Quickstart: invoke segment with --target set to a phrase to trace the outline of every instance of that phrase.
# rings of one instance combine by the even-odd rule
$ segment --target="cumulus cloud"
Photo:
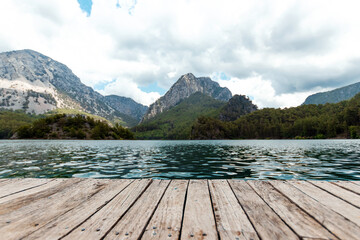
[[[2,0],[0,11],[0,51],[29,48],[40,52],[66,64],[78,75],[85,84],[95,87],[100,83],[109,85],[100,91],[106,94],[117,94],[133,98],[142,103],[147,104],[159,95],[151,91],[145,92],[141,90],[156,83],[159,87],[167,89],[184,73],[191,72],[198,76],[210,76],[218,72],[224,72],[231,80],[221,80],[221,84],[230,88],[233,93],[251,94],[255,102],[264,107],[287,106],[299,104],[306,94],[346,85],[360,80],[359,56],[360,50],[360,30],[357,25],[360,20],[358,12],[360,5],[359,1],[297,0],[257,0],[253,1],[237,0],[208,1],[164,0],[93,0],[92,10],[90,15],[82,11],[76,0]],[[270,98],[265,101],[264,94],[257,95],[253,90],[261,86]],[[256,88],[251,83],[260,82]]]
[[[314,89],[310,91],[290,93],[277,94],[270,80],[263,79],[261,75],[254,74],[247,78],[242,79],[236,78],[232,78],[225,80],[220,79],[216,76],[214,76],[214,79],[219,82],[220,86],[230,88],[233,94],[247,95],[259,108],[270,107],[281,107],[281,108],[301,105],[305,101],[306,97],[317,92],[321,90],[330,90],[328,89]]]

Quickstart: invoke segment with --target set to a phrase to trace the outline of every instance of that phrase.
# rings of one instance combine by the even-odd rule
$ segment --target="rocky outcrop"
[[[209,77],[204,77],[196,78],[191,72],[180,77],[178,81],[174,84],[166,94],[150,106],[147,112],[143,117],[142,122],[152,118],[158,114],[176,105],[186,98],[197,92],[200,92],[204,94],[212,97],[218,100],[224,101],[228,101],[232,96],[232,95],[229,89],[220,87],[219,83],[212,81]]]
[[[360,92],[360,82],[354,84],[343,87],[330,91],[318,93],[308,96],[303,104],[303,105],[310,104],[318,104],[333,103],[337,103],[346,100],[350,99]]]
[[[255,111],[259,108],[258,107],[252,103],[252,102],[247,96],[243,95],[234,95],[222,109],[220,114],[219,119],[223,121],[233,121],[240,117],[241,116]]]

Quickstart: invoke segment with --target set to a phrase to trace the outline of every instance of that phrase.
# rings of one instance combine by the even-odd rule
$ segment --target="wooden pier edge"
[[[82,178],[60,179],[24,179],[0,179],[0,239],[175,239],[305,239],[360,239],[360,182],[352,181],[283,181],[279,180],[261,181],[228,180],[224,179],[216,180],[199,179],[189,180],[123,179],[86,179]]]

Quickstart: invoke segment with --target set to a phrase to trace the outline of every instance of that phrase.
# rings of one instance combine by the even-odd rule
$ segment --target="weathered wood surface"
[[[360,182],[341,181],[335,182],[313,181],[253,181],[231,180],[162,180],[140,179],[136,180],[126,179],[122,180],[78,179],[0,179],[0,239],[162,239],[280,239],[360,239]]]

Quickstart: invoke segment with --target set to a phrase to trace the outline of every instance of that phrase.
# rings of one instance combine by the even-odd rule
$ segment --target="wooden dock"
[[[73,178],[71,179],[0,179],[0,239],[8,240],[13,239],[113,239],[230,239],[235,240],[248,239],[360,239],[360,182],[286,181],[199,180],[153,180],[149,179],[135,180],[83,179]]]

